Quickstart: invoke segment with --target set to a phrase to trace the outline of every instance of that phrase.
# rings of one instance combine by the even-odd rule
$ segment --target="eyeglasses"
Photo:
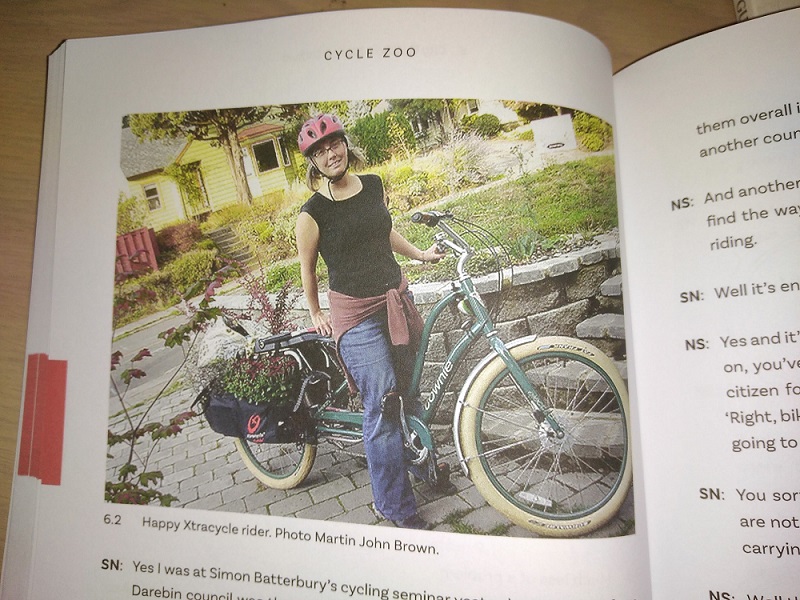
[[[340,150],[345,143],[341,138],[332,141],[329,145],[320,147],[312,152],[312,157],[316,160],[320,160],[327,157],[329,151],[336,153]]]

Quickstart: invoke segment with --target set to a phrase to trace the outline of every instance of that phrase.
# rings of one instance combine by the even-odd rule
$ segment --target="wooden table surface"
[[[23,372],[42,137],[47,56],[65,39],[187,28],[311,12],[393,6],[424,6],[502,9],[538,14],[569,22],[593,33],[609,47],[615,71],[650,53],[684,39],[733,23],[735,18],[732,0],[529,0],[463,0],[459,1],[279,0],[139,0],[135,3],[105,0],[0,0],[0,66],[3,82],[0,98],[0,218],[0,368],[0,545],[4,543],[17,436]]]

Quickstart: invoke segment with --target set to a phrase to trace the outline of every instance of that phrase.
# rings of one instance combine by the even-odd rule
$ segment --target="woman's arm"
[[[322,312],[319,303],[319,293],[316,275],[316,268],[318,257],[319,231],[317,223],[308,213],[301,212],[296,223],[296,240],[301,269],[301,277],[305,298],[307,302],[312,322],[318,333],[325,335],[332,335],[332,330],[328,315]]]
[[[393,251],[413,260],[425,262],[436,262],[446,255],[444,252],[440,252],[435,244],[423,251],[418,248],[409,242],[393,228],[390,233],[390,243]]]

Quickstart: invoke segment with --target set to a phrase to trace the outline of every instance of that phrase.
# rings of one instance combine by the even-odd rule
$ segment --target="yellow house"
[[[193,218],[202,219],[204,215],[239,202],[230,167],[223,150],[207,141],[178,138],[141,141],[125,127],[122,131],[121,168],[128,182],[128,194],[144,199],[148,208],[147,226],[157,231],[171,224]],[[296,155],[288,148],[283,135],[283,125],[276,123],[260,123],[243,128],[239,133],[248,184],[253,198],[282,191],[290,186],[300,172]],[[180,171],[183,185],[178,185],[175,171]]]

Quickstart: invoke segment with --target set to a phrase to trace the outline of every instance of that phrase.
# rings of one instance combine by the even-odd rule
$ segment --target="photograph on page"
[[[122,123],[105,498],[107,502],[192,508],[511,537],[614,537],[635,534],[630,421],[612,130],[607,122],[574,108],[524,101],[433,98],[353,100],[126,115]],[[389,543],[378,539],[338,536],[345,545]],[[302,529],[284,528],[282,536],[303,536]]]

